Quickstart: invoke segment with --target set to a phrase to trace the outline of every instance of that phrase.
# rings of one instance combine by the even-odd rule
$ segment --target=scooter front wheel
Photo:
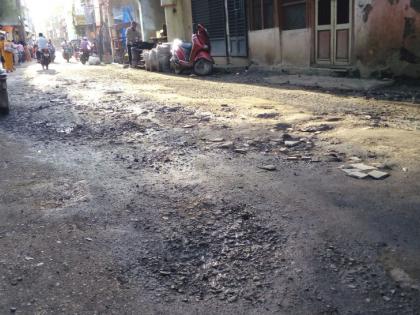
[[[201,76],[205,76],[211,74],[213,70],[213,63],[208,60],[204,59],[200,59],[194,63],[194,73],[197,75]]]

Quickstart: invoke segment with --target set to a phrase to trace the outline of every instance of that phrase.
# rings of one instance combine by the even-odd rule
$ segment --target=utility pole
[[[21,41],[26,41],[25,25],[24,24],[25,19],[24,17],[24,13],[22,9],[21,1],[20,0],[16,0],[16,5],[18,14],[19,26],[19,36]]]
[[[111,8],[112,4],[112,0],[104,0],[105,6],[106,6],[107,22],[108,34],[110,42],[112,58],[112,61],[114,61],[115,57],[115,49],[113,39],[113,34],[112,30],[114,23],[113,15],[112,12]]]
[[[104,50],[103,31],[103,4],[102,0],[99,0],[99,9],[100,19],[99,38],[99,52],[100,60],[102,63],[103,59]]]

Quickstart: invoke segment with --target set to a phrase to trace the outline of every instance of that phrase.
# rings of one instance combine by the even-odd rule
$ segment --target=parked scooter
[[[183,42],[180,40],[175,40],[173,46],[172,51],[171,66],[177,75],[186,69],[193,69],[194,73],[201,76],[208,75],[213,71],[214,60],[211,56],[211,47],[209,35],[204,25],[198,24],[196,33],[192,35],[192,43]]]

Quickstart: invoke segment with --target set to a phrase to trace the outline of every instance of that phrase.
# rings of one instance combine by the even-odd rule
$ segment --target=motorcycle
[[[40,53],[41,56],[40,61],[43,69],[49,70],[48,69],[49,65],[51,62],[51,57],[50,50],[48,49],[42,49],[42,51]]]
[[[90,51],[88,49],[84,49],[86,50],[83,50],[81,57],[80,55],[80,60],[83,65],[85,65],[87,61],[88,62],[90,55]]]
[[[63,49],[63,59],[64,59],[69,63],[70,60],[72,55],[72,49],[67,47],[66,47],[64,48]]]
[[[206,28],[202,25],[198,24],[196,33],[192,35],[192,43],[183,42],[180,40],[175,40],[173,46],[172,51],[171,66],[175,73],[179,74],[186,69],[193,69],[194,73],[200,76],[203,76],[211,74],[213,70],[214,61],[211,55],[211,47],[209,35]]]

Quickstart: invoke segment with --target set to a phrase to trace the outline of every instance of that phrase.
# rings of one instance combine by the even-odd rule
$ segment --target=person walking
[[[3,58],[2,59],[4,62],[4,69],[8,72],[12,72],[14,71],[13,60],[14,57],[12,43],[6,40],[5,37],[0,37],[0,52]]]
[[[17,49],[18,59],[18,64],[21,64],[25,62],[24,46],[22,42],[19,42],[15,45]]]
[[[32,47],[25,43],[24,47],[25,61],[27,62],[31,62],[32,60],[31,53]]]
[[[126,44],[128,53],[129,61],[129,66],[133,65],[132,64],[132,53],[131,49],[135,43],[139,41],[141,36],[140,37],[140,33],[137,30],[137,23],[133,21],[132,20],[131,25],[126,31]]]

